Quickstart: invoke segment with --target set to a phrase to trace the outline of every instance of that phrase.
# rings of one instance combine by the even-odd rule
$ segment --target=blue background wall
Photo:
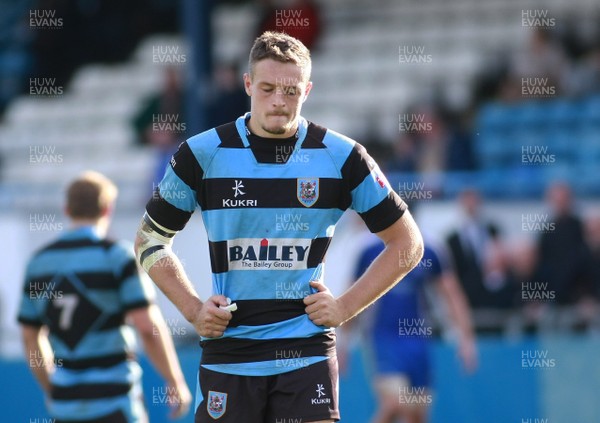
[[[600,391],[600,340],[596,338],[558,336],[550,338],[510,340],[495,338],[485,338],[478,341],[480,364],[478,371],[472,375],[466,375],[462,369],[451,345],[436,342],[434,350],[435,381],[434,404],[432,410],[432,423],[500,423],[545,422],[550,423],[571,422],[600,423],[600,406],[597,396]],[[0,374],[5,388],[0,400],[3,422],[45,423],[51,421],[45,411],[42,396],[24,360],[0,360]],[[352,352],[349,369],[340,379],[342,423],[368,423],[376,404],[361,350],[355,348]],[[153,403],[152,390],[163,386],[162,381],[147,362],[143,360],[146,399],[152,423],[167,422],[167,405]],[[177,349],[190,387],[194,390],[198,356],[194,347]],[[547,355],[555,365],[530,368],[522,367],[522,351],[537,351]],[[183,422],[194,421],[190,414]]]

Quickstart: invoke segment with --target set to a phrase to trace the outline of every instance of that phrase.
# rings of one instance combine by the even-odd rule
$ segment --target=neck
[[[102,237],[106,235],[108,227],[107,221],[101,218],[102,219],[73,219],[70,226],[74,229],[78,229],[84,227],[93,227],[98,234]]]

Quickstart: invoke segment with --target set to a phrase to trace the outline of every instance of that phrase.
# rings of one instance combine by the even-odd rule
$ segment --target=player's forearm
[[[41,329],[35,328],[23,328],[22,332],[25,352],[27,362],[32,373],[42,388],[46,393],[50,393],[50,376],[54,370],[54,356],[47,338],[41,334]]]
[[[151,306],[150,314],[151,318],[151,329],[142,332],[141,337],[146,354],[155,368],[164,379],[170,384],[176,386],[186,383],[181,370],[172,340],[165,322],[156,306]]]
[[[472,340],[474,337],[474,333],[471,316],[467,300],[456,278],[450,273],[445,273],[442,277],[442,286],[448,302],[450,315],[460,334],[462,340]]]
[[[160,226],[146,214],[138,229],[134,248],[139,263],[146,271],[157,286],[178,309],[188,321],[192,322],[202,306],[201,302],[180,261],[170,248],[175,232]]]
[[[419,236],[393,240],[387,243],[385,248],[369,267],[365,273],[338,299],[342,304],[347,320],[353,318],[388,291],[417,265],[422,256],[423,245],[421,237]]]
[[[455,320],[460,332],[461,338],[466,341],[474,340],[474,331],[472,321],[466,301],[464,299],[458,299],[459,303],[455,302],[454,307]]]
[[[182,314],[187,321],[193,322],[197,316],[203,304],[189,279],[186,274],[180,261],[174,254],[170,255],[159,260],[154,266],[149,269],[148,273],[151,278],[158,287],[165,295],[177,308]]]

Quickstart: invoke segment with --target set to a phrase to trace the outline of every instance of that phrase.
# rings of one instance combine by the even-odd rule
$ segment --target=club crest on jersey
[[[212,418],[216,420],[223,416],[226,410],[227,402],[227,395],[228,394],[214,391],[209,391],[208,394],[207,409],[208,413]]]
[[[297,197],[301,204],[306,207],[310,207],[314,205],[319,197],[319,178],[297,178]]]

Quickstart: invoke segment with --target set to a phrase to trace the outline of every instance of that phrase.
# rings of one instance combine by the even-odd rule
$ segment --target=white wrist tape
[[[172,254],[171,247],[176,231],[165,228],[156,222],[146,213],[145,213],[140,227],[138,231],[138,236],[142,241],[141,245],[138,249],[138,261],[146,272],[159,260]]]

